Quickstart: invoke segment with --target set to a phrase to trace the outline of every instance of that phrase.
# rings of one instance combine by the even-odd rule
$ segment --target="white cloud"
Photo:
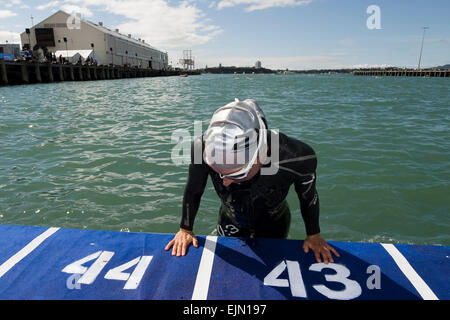
[[[17,14],[16,13],[11,11],[12,10],[0,10],[0,19],[5,18],[14,17],[12,16],[17,16]]]
[[[15,32],[5,31],[0,31],[0,43],[6,43],[4,42],[8,41],[8,43],[19,43],[20,45],[20,34]]]
[[[217,5],[217,9],[219,10],[224,8],[237,6],[242,5],[246,5],[245,11],[249,12],[259,10],[267,9],[273,7],[290,7],[306,5],[312,2],[314,0],[221,0]]]
[[[35,8],[38,10],[43,10],[57,6],[59,3],[59,1],[50,1],[50,2],[40,5]]]
[[[4,6],[10,8],[16,6],[16,7],[21,4],[21,0],[12,0],[8,2],[9,3],[4,4]]]
[[[61,6],[61,8],[62,10],[70,14],[74,14],[79,13],[84,17],[92,17],[93,15],[92,11],[86,7],[82,6],[73,5],[69,4],[65,4]]]
[[[153,46],[160,48],[187,48],[197,45],[206,43],[223,31],[218,27],[212,24],[205,16],[202,10],[198,9],[193,2],[182,1],[176,5],[166,0],[65,0],[66,3],[79,5],[85,8],[89,8],[96,7],[96,9],[101,10],[125,17],[128,21],[109,28],[119,28],[122,33],[129,34],[144,39]]]

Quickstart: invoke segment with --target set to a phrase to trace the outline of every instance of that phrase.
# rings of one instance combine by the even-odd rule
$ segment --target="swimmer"
[[[191,146],[191,163],[189,167],[188,179],[184,192],[180,229],[164,250],[172,249],[172,256],[185,256],[188,246],[198,247],[198,240],[193,232],[194,222],[209,175],[221,202],[218,218],[217,231],[220,236],[258,238],[287,238],[290,226],[291,214],[286,198],[290,188],[293,184],[300,203],[300,209],[307,235],[303,245],[304,253],[312,251],[317,262],[334,262],[333,255],[340,256],[320,235],[319,218],[319,199],[316,187],[316,178],[317,159],[314,151],[308,144],[278,132],[274,132],[268,129],[265,114],[253,99],[241,101],[236,100],[216,110],[207,129],[202,136],[195,138]],[[276,166],[276,172],[264,174],[264,169]],[[202,155],[197,164],[195,155],[200,149]],[[272,154],[278,152],[278,159],[273,163]],[[273,138],[277,138],[276,144]]]

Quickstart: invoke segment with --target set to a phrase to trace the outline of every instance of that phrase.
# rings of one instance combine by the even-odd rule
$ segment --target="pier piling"
[[[74,67],[71,65],[66,68],[64,69],[68,70],[69,74],[68,80],[69,79],[71,81],[75,81]]]
[[[76,66],[73,68],[76,68],[76,73],[78,76],[77,80],[82,81],[83,81],[83,74],[81,66]]]
[[[8,78],[6,66],[4,60],[0,61],[0,65],[1,81],[4,85],[8,84]]]
[[[54,82],[53,71],[52,65],[53,64],[49,63],[44,67],[44,81],[47,82]]]
[[[40,65],[39,63],[34,63],[34,67],[35,75],[36,82],[42,82],[42,78],[41,74]]]
[[[21,73],[21,79],[24,84],[28,84],[30,82],[29,75],[28,71],[27,66],[25,63],[21,63],[20,67]]]
[[[58,80],[60,81],[64,81],[65,79],[63,71],[62,64],[59,64],[55,67],[57,68]]]

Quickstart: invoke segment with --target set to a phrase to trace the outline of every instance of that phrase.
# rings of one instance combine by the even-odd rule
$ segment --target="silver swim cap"
[[[232,178],[238,179],[247,173],[256,162],[259,154],[265,152],[267,144],[267,129],[265,123],[265,116],[263,112],[253,99],[247,99],[243,101],[236,100],[216,110],[211,119],[210,124],[204,135],[205,146],[204,161],[216,171],[229,171],[242,169],[234,173],[226,176]]]

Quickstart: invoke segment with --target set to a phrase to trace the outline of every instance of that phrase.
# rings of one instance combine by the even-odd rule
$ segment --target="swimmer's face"
[[[249,180],[255,176],[257,174],[261,167],[261,165],[258,160],[258,163],[254,164],[246,177],[241,179],[233,179],[225,177],[223,179],[223,184],[226,188],[227,187],[233,183],[238,183],[243,182]],[[224,170],[220,172],[218,172],[219,174],[224,175],[231,174],[237,172],[243,168],[240,168],[236,170]]]
[[[246,181],[252,179],[259,171],[262,165],[259,158],[258,158],[255,164],[254,164],[246,177],[241,179],[235,179],[224,177],[223,180],[223,184],[226,188],[227,187],[233,183],[238,183]],[[212,167],[212,169],[219,173],[222,176],[231,174],[239,171],[245,167],[237,168],[239,169],[227,170],[221,170],[217,168]],[[267,147],[264,154],[262,159],[264,161],[267,154],[268,148],[269,147]]]

